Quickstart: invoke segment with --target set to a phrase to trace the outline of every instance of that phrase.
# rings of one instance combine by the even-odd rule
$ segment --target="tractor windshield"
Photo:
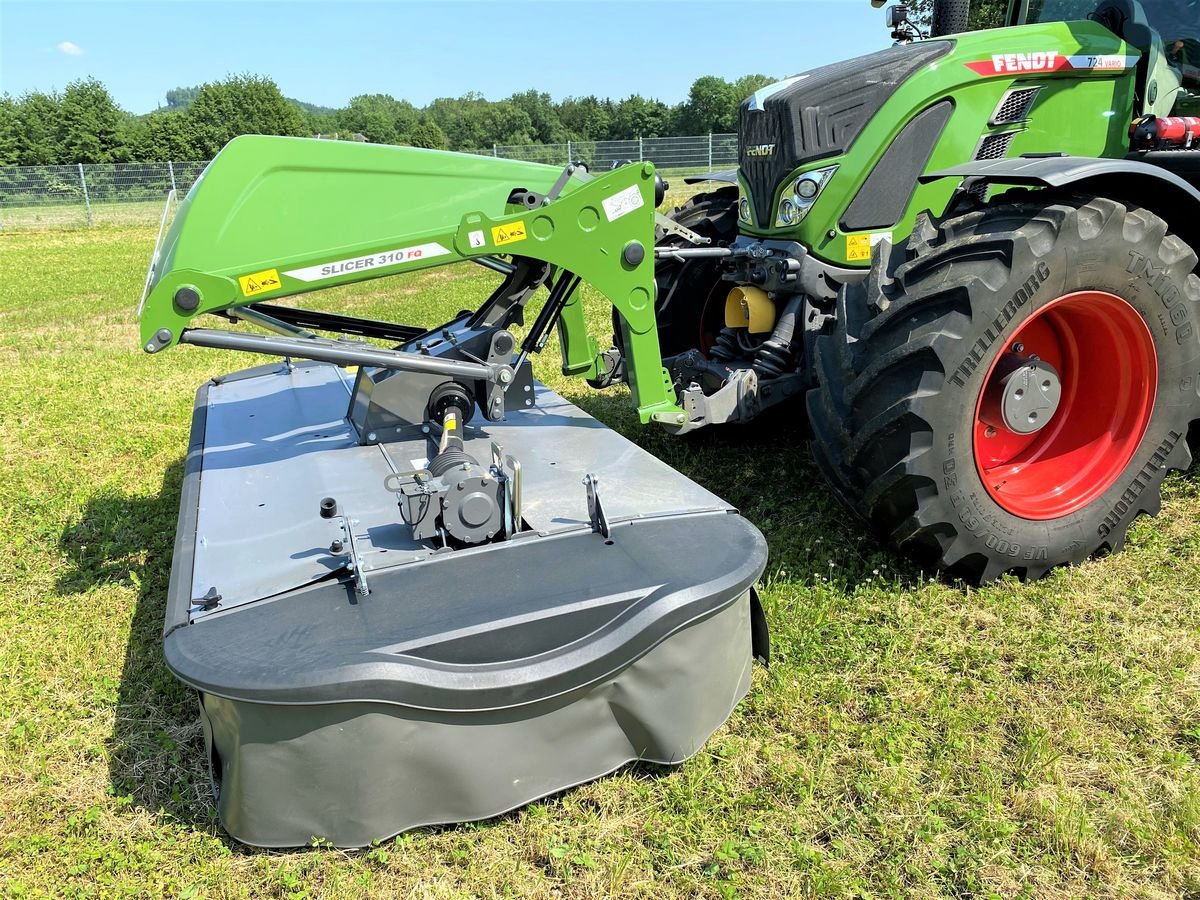
[[[1131,22],[1148,24],[1161,38],[1169,60],[1176,65],[1200,65],[1200,0],[1111,0],[1029,0],[1026,22],[1031,24],[1040,22],[1092,20],[1099,22],[1124,37],[1124,26]]]

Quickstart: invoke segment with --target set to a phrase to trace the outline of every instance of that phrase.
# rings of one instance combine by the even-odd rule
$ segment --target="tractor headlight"
[[[742,197],[738,204],[738,209],[739,219],[747,224],[751,223],[750,205],[748,200],[746,197]]]
[[[798,177],[781,200],[778,209],[776,226],[789,227],[799,223],[807,214],[838,166],[831,166],[804,173]]]

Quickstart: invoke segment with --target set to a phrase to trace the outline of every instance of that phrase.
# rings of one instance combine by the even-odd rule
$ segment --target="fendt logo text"
[[[749,145],[746,150],[746,155],[750,157],[765,157],[774,154],[776,143],[766,143],[768,144]]]
[[[964,63],[968,68],[982,76],[989,76],[1029,72],[1082,71],[1101,72],[1126,70],[1136,65],[1137,57],[1109,54],[1065,56],[1056,51],[1041,51],[1037,52],[994,54],[990,59]]]
[[[994,74],[1028,72],[1051,71],[1064,67],[1067,61],[1055,51],[995,54],[990,59],[974,63],[967,63],[968,67],[980,74]]]

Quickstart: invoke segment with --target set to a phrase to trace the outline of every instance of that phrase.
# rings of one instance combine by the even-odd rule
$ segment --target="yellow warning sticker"
[[[524,220],[505,225],[492,227],[491,231],[493,243],[498,246],[523,240],[527,237]]]
[[[276,289],[282,286],[277,270],[274,268],[239,277],[239,283],[244,296],[248,297]]]
[[[860,261],[869,261],[871,257],[871,234],[847,234],[846,245],[846,259],[851,262]]]

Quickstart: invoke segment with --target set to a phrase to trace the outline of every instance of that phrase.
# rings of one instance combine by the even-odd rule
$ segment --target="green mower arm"
[[[231,141],[209,165],[187,196],[154,258],[140,315],[142,349],[153,354],[178,343],[195,317],[364,280],[490,256],[509,255],[539,260],[573,273],[599,290],[620,313],[626,328],[627,375],[642,421],[673,421],[681,413],[661,360],[654,314],[654,167],[650,164],[628,165],[593,178],[570,176],[553,166],[421,149],[282,137],[244,136]],[[598,347],[587,331],[578,293],[562,309],[559,325],[565,374],[601,375]],[[533,209],[509,201],[514,190],[551,196]]]

